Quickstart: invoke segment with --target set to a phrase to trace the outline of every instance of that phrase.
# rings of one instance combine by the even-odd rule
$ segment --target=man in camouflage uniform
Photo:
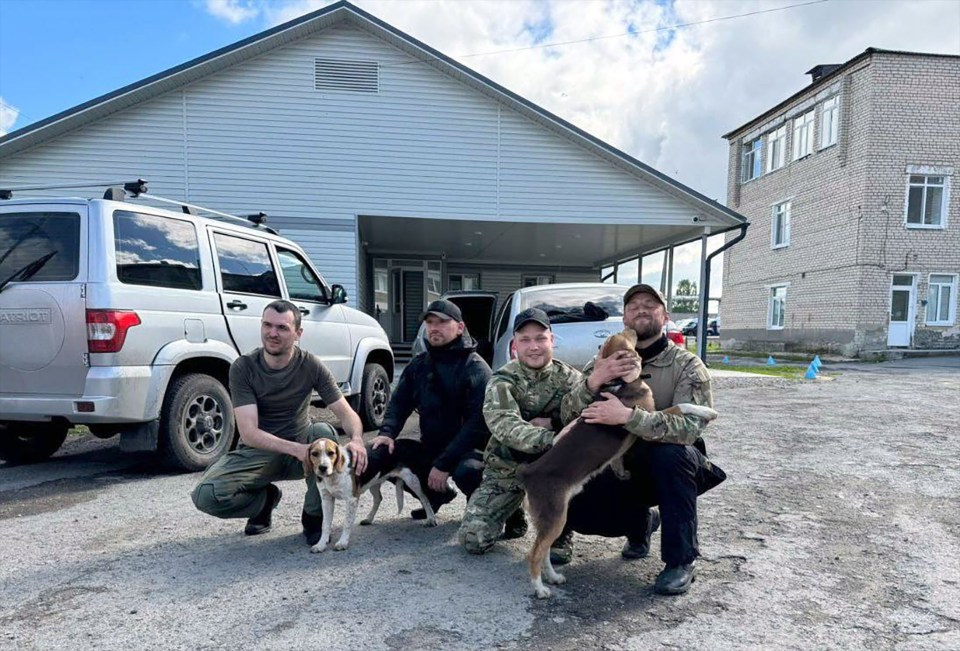
[[[578,532],[629,536],[621,555],[627,559],[646,557],[649,550],[649,537],[662,520],[661,556],[666,566],[656,580],[655,591],[661,594],[680,594],[687,591],[695,576],[695,560],[698,555],[696,496],[722,482],[726,474],[705,458],[705,447],[700,436],[707,422],[697,416],[664,414],[661,410],[684,402],[713,407],[709,372],[698,357],[669,341],[662,331],[669,314],[661,292],[644,283],[631,287],[624,296],[624,323],[638,332],[637,350],[642,360],[643,377],[653,392],[656,412],[626,407],[603,388],[635,370],[635,357],[623,350],[606,359],[598,358],[588,364],[579,383],[563,400],[564,415],[570,419],[578,412],[586,422],[622,426],[639,440],[624,455],[624,465],[631,475],[630,481],[620,481],[610,469],[592,480],[581,494],[571,501],[568,525]],[[657,504],[661,507],[659,515],[642,506]],[[618,529],[624,519],[632,520],[623,531]],[[631,535],[630,529],[644,533]]]
[[[460,542],[469,553],[480,554],[486,552],[500,537],[506,521],[521,508],[524,492],[516,474],[518,465],[534,459],[551,447],[554,438],[561,427],[561,406],[563,397],[581,381],[581,374],[574,368],[553,358],[553,335],[547,315],[541,310],[532,308],[519,313],[514,322],[514,340],[518,356],[493,374],[486,388],[483,411],[491,436],[484,454],[485,466],[481,483],[469,500],[459,534]]]

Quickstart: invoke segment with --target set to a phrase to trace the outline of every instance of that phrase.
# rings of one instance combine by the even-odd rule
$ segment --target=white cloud
[[[0,96],[0,136],[5,135],[11,131],[20,113],[19,109],[9,105]]]
[[[215,17],[234,25],[248,21],[258,17],[261,13],[261,3],[253,0],[205,0],[204,5],[206,11]]]

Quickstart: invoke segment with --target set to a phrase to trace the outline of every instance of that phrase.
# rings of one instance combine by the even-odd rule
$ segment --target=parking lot
[[[271,533],[251,539],[242,535],[243,521],[220,521],[195,511],[188,494],[199,475],[157,472],[149,458],[121,454],[116,442],[82,438],[69,441],[51,461],[36,466],[0,467],[0,649],[557,649],[960,649],[960,427],[957,423],[960,358],[940,358],[842,367],[832,380],[803,382],[763,377],[716,377],[715,400],[721,416],[706,432],[711,458],[728,472],[729,481],[700,499],[701,557],[697,581],[687,596],[659,597],[650,588],[662,564],[655,558],[626,564],[619,557],[620,540],[578,537],[576,556],[556,597],[544,602],[533,598],[523,558],[532,537],[500,544],[487,557],[468,557],[454,542],[464,498],[440,510],[438,529],[425,529],[409,519],[410,501],[399,518],[389,494],[374,526],[358,528],[348,551],[311,555],[299,532],[302,484],[287,482]]]

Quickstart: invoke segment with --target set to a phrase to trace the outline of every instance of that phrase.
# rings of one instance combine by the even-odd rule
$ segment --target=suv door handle
[[[244,303],[238,300],[234,300],[226,304],[227,307],[236,310],[245,310],[248,306]]]
[[[298,306],[299,312],[303,315],[308,315],[310,312],[310,310],[306,308]]]

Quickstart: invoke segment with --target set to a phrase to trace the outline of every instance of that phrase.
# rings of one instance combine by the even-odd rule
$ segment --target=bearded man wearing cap
[[[629,538],[621,554],[627,560],[645,557],[649,552],[650,536],[661,523],[661,557],[665,564],[653,588],[660,594],[674,595],[686,592],[695,578],[698,549],[696,496],[723,481],[726,474],[707,459],[701,435],[707,423],[697,416],[664,414],[659,411],[683,402],[713,407],[710,376],[705,366],[697,356],[671,342],[662,331],[669,315],[663,295],[650,285],[640,284],[631,287],[624,295],[624,324],[638,332],[636,350],[642,361],[643,376],[654,396],[656,412],[626,407],[612,394],[602,391],[605,386],[630,374],[636,367],[635,357],[623,350],[607,358],[596,358],[583,369],[583,377],[562,402],[565,419],[579,414],[586,422],[622,426],[638,440],[624,455],[624,466],[630,473],[630,480],[622,481],[609,469],[589,482],[582,493],[571,501],[567,525],[577,531],[605,535],[625,535]],[[659,505],[659,514],[646,506]]]
[[[527,529],[521,508],[525,492],[517,476],[518,465],[533,460],[550,448],[557,433],[562,429],[561,406],[563,397],[581,383],[581,374],[577,369],[553,358],[553,334],[547,314],[540,309],[530,308],[519,313],[514,320],[514,344],[517,356],[494,373],[487,386],[483,407],[483,413],[491,433],[484,455],[483,479],[478,489],[469,500],[459,532],[459,540],[466,551],[475,554],[485,553],[501,538],[521,537]],[[568,561],[573,552],[568,549],[570,533],[555,541],[550,557],[558,564]]]
[[[378,436],[371,440],[367,475],[372,475],[393,456],[416,473],[434,510],[454,499],[458,493],[449,484],[449,478],[469,497],[482,480],[482,451],[489,436],[482,412],[484,390],[491,373],[490,367],[476,351],[477,343],[465,328],[461,311],[453,302],[439,299],[429,304],[421,319],[425,324],[426,350],[415,357],[405,368],[390,401]],[[420,440],[397,438],[414,409],[419,412]],[[413,519],[425,519],[424,509],[415,509],[412,514]]]

